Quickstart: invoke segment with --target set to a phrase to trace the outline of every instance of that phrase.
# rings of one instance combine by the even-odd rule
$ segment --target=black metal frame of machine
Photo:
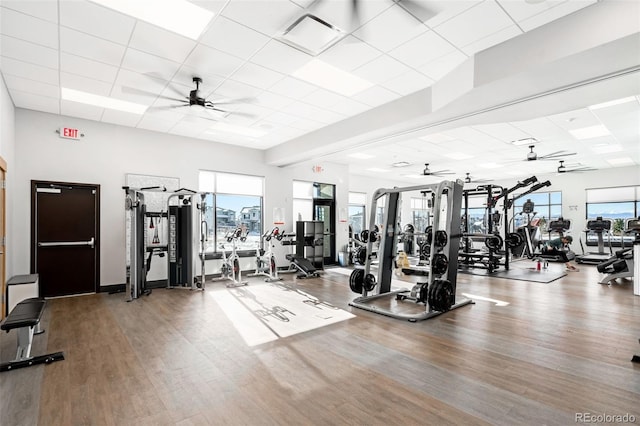
[[[460,239],[460,214],[463,185],[462,180],[456,181],[443,181],[437,184],[388,189],[381,188],[374,192],[370,214],[369,229],[374,229],[376,214],[376,205],[379,198],[386,197],[385,214],[378,257],[379,264],[376,278],[371,271],[372,256],[367,255],[364,269],[355,269],[350,276],[350,286],[353,291],[362,295],[350,302],[351,306],[399,319],[409,320],[413,322],[428,319],[453,309],[472,303],[472,300],[466,298],[456,299],[457,257]],[[433,211],[432,233],[426,237],[431,245],[429,267],[427,282],[416,284],[412,290],[405,289],[391,290],[394,261],[396,254],[398,237],[401,232],[397,223],[397,219],[402,192],[429,190],[435,193]],[[418,303],[424,304],[425,310],[417,313],[400,313],[369,303],[378,299],[391,296],[400,301],[408,300]],[[368,238],[367,247],[367,254],[372,253],[374,238]]]

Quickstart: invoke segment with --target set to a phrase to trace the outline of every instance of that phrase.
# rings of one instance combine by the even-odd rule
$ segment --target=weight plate
[[[364,269],[354,269],[350,275],[349,283],[350,285],[350,289],[355,293],[362,294],[363,289]]]
[[[364,278],[364,287],[367,291],[371,291],[375,288],[376,284],[376,280],[374,275],[369,273]]]

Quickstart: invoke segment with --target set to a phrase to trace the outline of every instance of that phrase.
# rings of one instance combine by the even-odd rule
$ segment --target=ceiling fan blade
[[[148,111],[169,110],[182,107],[189,106],[188,102],[184,104],[176,105],[156,106],[152,106],[146,109]]]
[[[207,104],[216,105],[227,104],[248,103],[255,102],[257,98],[253,97],[243,97],[243,98],[221,99],[220,99],[213,101],[207,101]]]
[[[359,0],[351,0],[351,30],[353,31],[358,28],[362,25],[360,16],[359,7]]]
[[[573,153],[565,151],[558,151],[549,154],[538,156],[539,161],[540,160],[553,160],[564,157],[568,156],[577,155],[577,153],[573,152]]]
[[[418,1],[412,0],[397,0],[396,3],[421,22],[425,22],[434,17],[436,13],[428,8],[422,3]]]
[[[206,110],[219,112],[227,114],[232,114],[236,116],[244,117],[249,118],[253,118],[257,117],[254,114],[246,113],[238,111],[230,111],[217,108],[212,104],[208,103],[204,105]]]
[[[184,98],[177,98],[169,97],[155,93],[135,88],[126,86],[121,86],[122,93],[126,93],[139,95],[169,100],[179,102],[189,102]]]

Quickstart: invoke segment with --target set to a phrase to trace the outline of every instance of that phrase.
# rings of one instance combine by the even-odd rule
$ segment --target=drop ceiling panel
[[[326,124],[336,122],[343,118],[341,115],[301,102],[295,102],[282,109],[282,112],[286,114],[290,114],[294,116],[305,118],[322,122]],[[293,126],[293,122],[288,124]],[[271,115],[268,119],[272,119]]]
[[[58,20],[58,3],[50,0],[32,0],[28,1],[22,0],[1,0],[2,7],[10,9],[24,13],[24,14],[32,16],[57,24]]]
[[[55,69],[58,68],[58,50],[39,45],[12,37],[4,35],[0,37],[0,55],[37,65]]]
[[[352,1],[336,0],[324,0],[319,2],[313,2],[311,12],[327,22],[347,32],[355,30],[354,25],[363,25],[382,12],[392,6],[392,1],[376,0],[364,0],[358,2],[357,20],[353,15]]]
[[[152,114],[145,114],[136,126],[139,128],[165,133],[169,131],[181,118],[176,118],[172,120],[165,116],[159,116]]]
[[[442,57],[421,66],[418,70],[435,81],[440,79],[468,59],[467,56],[459,51],[455,51]]]
[[[75,74],[109,83],[113,83],[114,82],[118,72],[118,67],[113,66],[66,53],[62,52],[60,54],[60,70],[68,73]]]
[[[387,55],[383,55],[379,57],[353,71],[354,74],[374,84],[380,84],[392,79],[397,76],[406,73],[410,71],[410,68]]]
[[[390,50],[428,30],[428,28],[399,6],[394,5],[377,16],[354,32],[355,36],[365,41],[381,51],[386,52]]]
[[[551,8],[558,6],[560,4],[565,2],[567,0],[549,0],[537,2],[531,1],[523,1],[523,2],[507,0],[497,0],[501,7],[517,22],[519,22],[546,11]]]
[[[183,36],[143,22],[138,21],[128,46],[175,62],[182,63],[193,50],[197,43],[195,41]]]
[[[119,66],[125,51],[127,47],[64,27],[60,27],[60,45],[61,51],[105,63],[116,66]]]
[[[363,103],[372,107],[378,106],[396,99],[400,97],[400,95],[394,92],[379,86],[375,86],[368,89],[353,96],[352,97],[353,100]]]
[[[505,12],[493,1],[486,1],[475,6],[469,9],[449,20],[435,27],[437,32],[456,46],[464,46],[481,39],[504,28],[511,26],[513,22]]]
[[[94,106],[75,102],[62,100],[61,103],[61,114],[69,116],[82,118],[99,122],[105,109],[98,107]]]
[[[497,45],[507,40],[517,36],[523,33],[516,25],[512,25],[496,32],[460,48],[465,54],[471,56],[490,47]]]
[[[31,93],[22,92],[14,90],[9,90],[10,94],[14,102],[16,107],[21,108],[58,114],[60,113],[60,100],[40,95],[35,95]]]
[[[280,73],[250,62],[247,62],[238,70],[232,75],[233,79],[243,83],[262,88],[268,88],[284,78],[284,74]]]
[[[250,60],[252,62],[278,72],[289,74],[295,71],[312,59],[311,56],[275,40],[272,40],[266,45]]]
[[[566,1],[554,7],[548,9],[542,12],[520,22],[519,23],[520,27],[525,31],[529,31],[561,17],[567,15],[592,4],[596,2],[596,0],[572,0],[570,1]]]
[[[259,105],[276,110],[279,110],[296,101],[295,100],[286,96],[279,95],[268,91],[264,91],[256,97],[256,103]]]
[[[460,14],[466,10],[481,3],[484,0],[458,0],[454,1],[448,0],[430,0],[427,2],[421,2],[421,4],[427,11],[429,15],[433,15],[427,20],[423,22],[431,28],[436,27],[444,22],[445,22]]]
[[[335,105],[349,98],[345,97],[324,89],[318,89],[303,98],[304,102],[321,108],[330,109]]]
[[[109,96],[112,88],[112,84],[74,74],[64,72],[60,72],[60,84],[62,87],[86,92],[103,96]]]
[[[47,47],[58,48],[58,28],[56,24],[18,12],[10,9],[2,8],[0,18],[0,29],[3,34]],[[36,31],[32,30],[35,28],[39,29]]]
[[[416,68],[424,64],[446,55],[456,50],[457,48],[433,31],[428,31],[390,51],[389,55],[410,66]]]
[[[34,95],[40,95],[45,97],[56,98],[56,99],[60,97],[60,90],[57,84],[55,85],[48,84],[26,79],[21,77],[10,75],[6,75],[4,79],[8,89],[11,91],[16,91],[33,94]]]
[[[213,98],[212,100],[215,104],[215,100],[220,98],[231,99],[245,97],[254,97],[261,93],[262,89],[242,83],[231,80],[227,80],[218,87],[213,94]],[[227,106],[223,106],[220,108],[224,108]]]
[[[303,9],[288,0],[272,0],[268,1],[254,0],[233,0],[222,10],[222,15],[230,19],[247,27],[252,28],[270,37],[280,33],[284,30],[299,17],[303,14]]]
[[[470,126],[475,130],[492,136],[497,139],[504,141],[514,141],[532,137],[535,137],[508,123],[493,123],[495,124],[478,125]]]
[[[222,16],[217,18],[206,32],[200,37],[200,43],[242,58],[248,58],[263,47],[269,42],[269,38],[258,32],[250,29]]]
[[[409,70],[409,71],[394,78],[384,83],[382,86],[386,88],[402,95],[407,95],[414,92],[429,87],[435,82],[425,75],[413,70]]]
[[[318,56],[319,59],[336,67],[346,71],[351,71],[380,56],[382,52],[352,36],[348,36]]]
[[[309,119],[301,118],[293,123],[292,122],[290,126],[298,129],[307,131],[308,132],[319,128],[324,127],[325,123]]]
[[[121,69],[113,86],[112,96],[129,101],[139,103],[146,105],[153,103],[155,96],[163,90],[167,84],[166,81],[154,78],[150,76],[141,74],[127,70]],[[136,93],[136,91],[149,92],[149,96],[142,93]],[[127,88],[133,88],[130,92]]]
[[[228,77],[237,69],[242,65],[243,61],[238,58],[221,51],[202,45],[198,45],[192,52],[186,60],[185,64],[201,72],[211,73],[223,77]]]
[[[365,104],[349,98],[346,98],[331,107],[331,110],[337,113],[342,114],[349,116],[353,116],[361,113],[370,109],[371,109],[371,106]]]
[[[141,115],[120,111],[105,109],[101,121],[103,122],[115,124],[125,126],[131,127],[135,127],[140,120],[141,119]]]
[[[54,69],[28,63],[5,57],[0,57],[1,62],[0,62],[2,73],[5,75],[12,75],[44,83],[57,85],[59,81],[58,71]]]
[[[282,112],[275,112],[264,118],[270,121],[283,125],[287,126],[296,121],[300,119],[301,117],[286,113]]]
[[[278,94],[296,99],[301,99],[313,92],[317,90],[317,86],[307,83],[292,77],[286,77],[270,87],[268,91]]]
[[[60,24],[67,27],[104,39],[124,45],[128,43],[136,21],[131,17],[87,1],[81,0],[73,1],[60,1]]]
[[[168,81],[172,79],[181,64],[167,60],[163,58],[139,51],[135,49],[128,48],[125,53],[121,66],[122,68],[142,74],[146,74],[151,75],[156,78]]]

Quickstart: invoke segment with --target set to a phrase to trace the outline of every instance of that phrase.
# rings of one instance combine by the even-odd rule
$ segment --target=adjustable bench
[[[8,332],[13,329],[17,329],[17,349],[16,358],[12,361],[0,364],[0,372],[34,365],[42,363],[48,363],[64,359],[64,353],[60,352],[34,357],[30,356],[33,339],[34,334],[40,334],[44,332],[40,327],[40,322],[46,303],[45,299],[35,298],[29,298],[18,303],[11,311],[0,326],[0,329]]]

